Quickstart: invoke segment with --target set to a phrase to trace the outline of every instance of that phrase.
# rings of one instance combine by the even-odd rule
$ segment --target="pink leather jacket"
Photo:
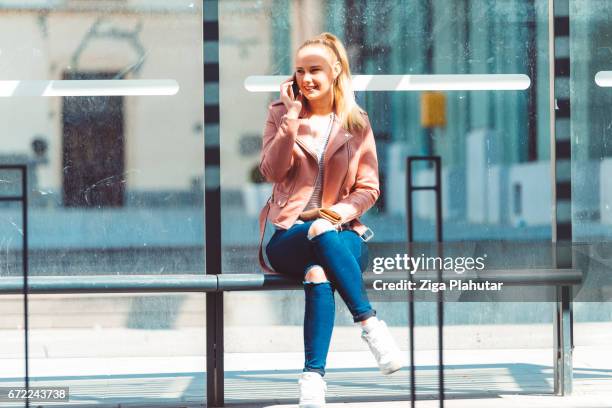
[[[286,115],[287,109],[282,101],[278,100],[270,104],[264,132],[260,168],[261,172],[268,181],[274,183],[272,197],[261,211],[259,219],[260,231],[259,257],[261,266],[267,271],[272,272],[265,264],[262,253],[262,243],[267,218],[276,226],[287,229],[293,225],[311,197],[319,170],[316,155],[309,146],[311,132],[303,109],[298,119],[289,119]],[[373,133],[367,116],[364,112],[367,126],[359,131],[349,132],[342,127],[338,117],[334,121],[324,158],[324,176],[322,193],[322,207],[329,208],[338,213],[342,218],[343,228],[353,230],[361,236],[368,228],[359,221],[360,216],[373,206],[379,196],[378,163]]]

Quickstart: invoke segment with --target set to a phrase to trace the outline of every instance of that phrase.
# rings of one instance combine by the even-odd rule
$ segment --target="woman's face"
[[[340,71],[340,65],[334,55],[323,46],[310,45],[299,50],[296,56],[296,77],[297,83],[304,97],[309,100],[316,100],[326,98],[331,96],[333,81]]]

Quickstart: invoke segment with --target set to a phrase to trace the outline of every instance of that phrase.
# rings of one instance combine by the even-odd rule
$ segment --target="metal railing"
[[[282,275],[256,273],[250,274],[238,274],[226,273],[217,275],[107,275],[85,276],[28,276],[27,292],[24,289],[22,277],[0,277],[0,295],[17,294],[68,294],[91,293],[141,293],[186,292],[218,293],[232,291],[266,291],[303,289],[302,282]],[[469,276],[473,282],[500,282],[507,286],[519,286],[523,285],[538,286],[576,285],[582,283],[582,272],[576,269],[490,269],[479,271],[478,276]],[[368,273],[364,274],[364,285],[371,287],[375,280],[382,280],[386,282],[398,282],[409,277],[409,273],[385,272],[384,276]],[[420,270],[419,275],[426,279],[436,280],[437,270]],[[443,274],[442,281],[446,282],[458,276],[451,271]]]
[[[66,276],[30,276],[27,280],[27,290],[21,277],[0,277],[0,295],[19,294],[31,295],[36,294],[137,293],[186,292],[201,292],[212,295],[230,291],[260,291],[302,289],[302,282],[282,275],[263,274],[259,273],[247,274],[234,274],[229,273],[214,275],[128,275]],[[477,276],[469,277],[476,282],[502,282],[507,286],[536,285],[565,287],[582,283],[582,272],[574,269],[491,269],[479,271]],[[206,400],[216,399],[223,394],[224,380],[224,372],[219,368],[223,366],[223,353],[215,354],[206,353],[207,367],[213,359],[217,372],[212,374],[207,370],[207,376],[216,375],[214,383],[207,381]],[[365,284],[370,287],[375,280],[382,279],[386,282],[393,282],[408,278],[409,273],[385,272],[384,276],[367,273],[363,276]],[[223,315],[220,319],[206,320],[206,329],[214,333],[223,322]],[[440,271],[435,270],[422,270],[418,272],[422,277],[435,280]],[[442,273],[442,281],[447,281],[457,277],[453,270]],[[214,344],[208,344],[215,339],[214,335],[207,338],[207,347],[213,348]],[[218,400],[217,406],[223,406],[224,400]]]

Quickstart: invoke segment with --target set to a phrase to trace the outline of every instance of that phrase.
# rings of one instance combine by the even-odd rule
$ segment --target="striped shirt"
[[[322,192],[324,173],[324,161],[325,151],[328,144],[335,115],[332,113],[326,134],[319,142],[318,148],[315,152],[317,157],[318,165],[318,173],[313,192],[304,210],[307,210],[321,207],[322,203]]]

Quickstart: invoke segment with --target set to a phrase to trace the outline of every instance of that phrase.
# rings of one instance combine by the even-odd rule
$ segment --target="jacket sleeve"
[[[345,198],[330,207],[330,209],[338,213],[342,218],[341,223],[345,223],[359,217],[374,205],[380,195],[379,182],[378,163],[374,136],[368,120],[364,139],[358,164],[355,184],[352,186],[350,194]]]
[[[260,171],[267,181],[272,182],[279,182],[283,180],[293,165],[293,148],[299,125],[299,119],[291,119],[284,115],[280,118],[279,126],[276,120],[274,110],[271,106],[269,109],[268,116],[263,133],[263,140],[260,167]]]

